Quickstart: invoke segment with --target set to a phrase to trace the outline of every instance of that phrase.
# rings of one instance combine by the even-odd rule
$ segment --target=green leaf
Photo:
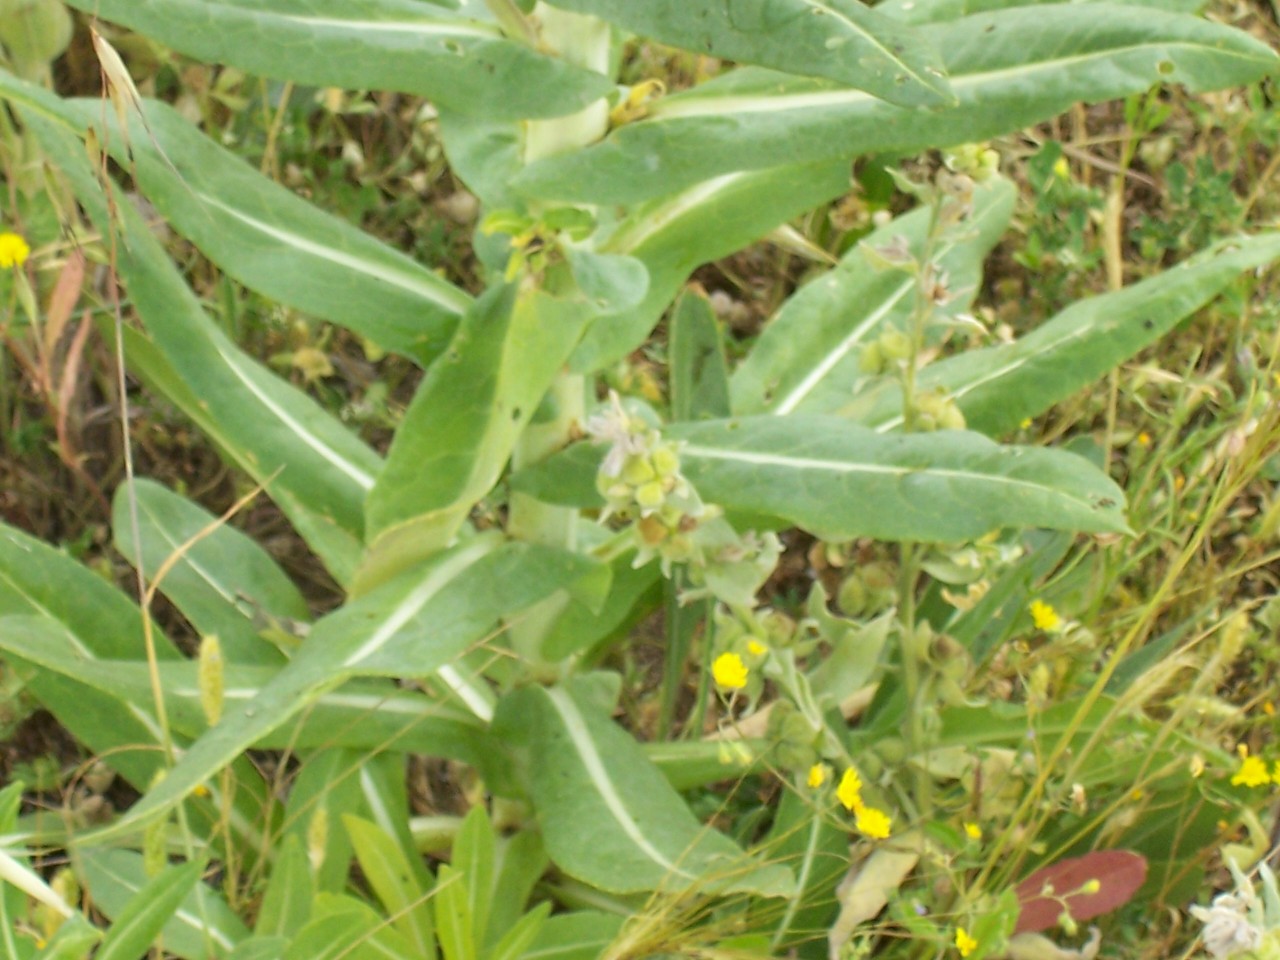
[[[318,893],[340,894],[347,886],[353,849],[349,836],[342,826],[344,817],[349,814],[365,815],[369,812],[360,780],[361,766],[370,760],[367,752],[336,748],[325,748],[304,756],[298,773],[291,785],[284,817],[286,836],[296,836],[304,846],[312,863],[315,888]]]
[[[302,840],[295,832],[283,837],[276,850],[276,856],[258,914],[254,931],[256,937],[273,938],[290,938],[300,931],[308,921],[315,889],[311,864]]]
[[[597,960],[619,935],[626,918],[620,915],[591,911],[578,911],[549,917],[540,929],[531,947],[524,955],[524,960]]]
[[[685,443],[680,453],[685,474],[707,502],[751,513],[775,516],[828,540],[849,540],[863,535],[879,539],[952,542],[975,538],[1005,526],[1032,526],[1093,532],[1126,532],[1121,489],[1083,458],[1053,450],[999,446],[980,435],[961,430],[887,437],[835,418],[794,416],[745,418],[672,427],[667,435]]]
[[[218,439],[259,480],[289,494],[313,511],[329,516],[355,536],[363,529],[363,501],[381,465],[377,455],[309,397],[271,373],[242,351],[206,316],[200,304],[138,212],[128,202],[108,205],[79,141],[62,124],[48,121],[37,110],[25,109],[21,115],[65,175],[95,223],[107,234],[119,232],[121,240],[116,246],[116,265],[133,302],[164,358],[202,402],[219,429]]]
[[[448,865],[442,865],[439,871],[439,879],[434,894],[435,925],[443,958],[447,960],[478,960],[477,947],[465,877]]]
[[[533,687],[517,691],[500,702],[494,733],[514,746],[521,755],[549,856],[561,869],[583,881],[611,892],[674,891],[696,890],[703,893],[753,892],[768,896],[789,896],[794,880],[785,869],[756,863],[726,837],[700,824],[677,793],[648,760],[631,736],[583,703],[573,687]]]
[[[748,357],[733,373],[730,387],[734,414],[833,413],[849,402],[865,374],[858,368],[862,350],[885,330],[905,324],[915,305],[916,279],[903,271],[874,269],[864,249],[880,247],[904,236],[913,251],[918,251],[929,228],[929,209],[921,208],[893,220],[852,248],[835,268],[810,281],[787,300],[766,327]],[[997,178],[975,190],[973,214],[958,231],[938,244],[934,261],[946,272],[955,298],[937,311],[938,319],[966,312],[981,285],[983,259],[1007,229],[1016,193],[1009,181]]]
[[[135,894],[118,914],[95,955],[95,960],[136,960],[147,953],[162,930],[173,918],[181,905],[193,892],[203,873],[204,863],[194,861],[178,866],[168,867],[152,878]]]
[[[283,953],[283,960],[421,960],[407,941],[368,905],[348,895],[318,894],[312,912],[313,918]]]
[[[227,960],[280,960],[288,944],[288,940],[283,937],[267,936],[254,936],[237,944],[236,948],[228,955]]]
[[[602,251],[628,255],[642,261],[649,273],[649,287],[644,299],[634,308],[600,318],[588,328],[569,365],[576,372],[595,372],[617,362],[643,343],[693,271],[702,264],[725,257],[760,239],[780,224],[849,190],[848,162],[839,160],[727,175],[640,206],[629,212],[599,244]]]
[[[347,814],[343,819],[362,872],[395,927],[413,947],[416,956],[426,959],[435,956],[436,945],[432,904],[428,901],[428,892],[422,889],[405,853],[387,833],[375,824]]]
[[[780,955],[813,936],[813,931],[829,930],[835,920],[837,884],[849,868],[848,839],[846,832],[828,812],[820,806],[816,794],[803,795],[792,787],[783,790],[771,831],[763,844],[771,859],[790,867],[797,877],[798,894],[788,902],[774,930],[771,954]]]
[[[196,130],[173,109],[158,101],[145,101],[146,123],[131,113],[128,136],[122,136],[113,114],[96,99],[64,102],[65,110],[82,128],[97,128],[99,142],[107,145],[118,162],[136,172],[143,193],[165,219],[231,277],[272,299],[350,329],[385,349],[428,363],[444,348],[472,298],[430,270],[274,182]]]
[[[634,566],[635,551],[629,551],[611,561],[612,580],[604,606],[595,611],[586,604],[575,601],[571,602],[550,628],[543,646],[544,654],[551,660],[562,661],[574,654],[592,652],[607,638],[619,635],[648,607],[645,600],[656,596],[655,586],[661,578],[657,565]],[[590,497],[596,493],[593,484],[584,501],[590,503]],[[594,481],[594,473],[588,478]]]
[[[676,421],[729,416],[729,375],[722,334],[708,299],[698,291],[686,290],[673,306],[670,331],[671,418]]]
[[[1122,290],[1081,300],[1013,343],[966,352],[923,368],[919,380],[920,390],[941,389],[954,397],[971,428],[996,437],[1015,429],[1023,419],[1036,416],[1088,385],[1176,327],[1182,320],[1214,298],[1244,272],[1273,262],[1280,254],[1280,232],[1232,239],[1179,265]],[[900,424],[898,391],[889,389],[846,412],[884,431]]]
[[[1020,129],[1061,113],[1077,101],[1094,102],[1141,92],[1156,83],[1180,83],[1197,92],[1251,82],[1275,69],[1277,53],[1245,33],[1193,17],[1113,4],[1055,4],[998,11],[919,28],[919,35],[942,50],[957,105],[925,111],[899,107],[824,81],[793,78],[757,68],[744,68],[653,105],[649,119],[620,127],[598,144],[530,164],[516,181],[518,190],[546,199],[596,203],[630,203],[667,193],[725,173],[881,151],[910,152],[979,140]]]
[[[252,744],[253,748],[278,750],[342,747],[371,751],[400,750],[453,759],[481,768],[494,749],[484,725],[474,713],[381,680],[353,680],[318,697],[297,721],[266,733]],[[9,631],[0,635],[0,650],[110,696],[123,704],[151,702],[151,669],[143,659],[107,660],[86,658],[67,634],[52,630],[28,631],[8,617]],[[161,662],[158,669],[172,730],[183,736],[195,738],[209,729],[201,706],[195,662]],[[228,665],[224,673],[226,711],[237,712],[249,706],[278,673],[278,668]]]
[[[179,52],[203,60],[235,66],[250,73],[316,86],[397,91],[425,96],[449,108],[500,119],[552,117],[572,113],[611,92],[612,86],[603,76],[505,39],[496,26],[410,0],[74,0],[68,5],[133,29]]]
[[[1121,489],[1083,458],[1056,450],[1002,446],[969,431],[943,431],[928,434],[888,435],[851,424],[843,418],[808,416],[760,416],[670,426],[664,434],[680,442],[682,470],[706,501],[756,517],[769,517],[830,540],[848,540],[864,536],[888,540],[953,542],[976,538],[1001,527],[1032,526],[1088,532],[1126,532]],[[579,444],[513,477],[513,486],[551,504],[598,506],[598,493],[581,502],[601,458],[600,449]],[[578,474],[573,484],[564,481],[569,472]]]
[[[95,650],[60,621],[44,612],[36,615],[0,614],[0,649],[43,668],[32,676],[27,684],[64,726],[95,753],[101,755],[137,789],[145,789],[156,775],[165,769],[164,739],[154,713],[154,697],[150,682],[139,683],[134,691],[113,690],[105,679],[114,661],[97,659]],[[235,758],[230,800],[223,796],[221,783],[209,784],[209,797],[189,800],[188,821],[199,836],[223,838],[229,833],[239,856],[250,862],[263,844],[262,813],[269,805],[262,775],[247,757]],[[194,677],[195,665],[161,660],[160,671],[185,665]],[[199,694],[193,681],[191,688],[191,710],[198,710]],[[144,656],[141,637],[130,657]],[[161,656],[163,637],[156,636],[157,656]]]
[[[185,960],[206,960],[224,957],[239,941],[248,937],[249,932],[224,900],[208,886],[197,882],[187,893],[160,932],[166,951]],[[130,904],[149,883],[141,855],[125,849],[81,850],[85,884],[97,908],[112,919],[122,917]]]
[[[446,354],[428,371],[396,433],[381,474],[368,499],[366,516],[372,547],[357,581],[357,594],[448,544],[457,534],[471,509],[496,484],[515,444],[591,318],[592,310],[580,303],[551,296],[535,288],[518,294],[515,285],[506,285],[489,290],[467,314]]]
[[[114,497],[112,525],[116,547],[133,564],[139,563],[133,532],[134,504],[142,546],[143,564],[148,583],[167,561],[183,549],[182,558],[169,568],[160,584],[160,591],[174,602],[201,635],[217,634],[227,659],[236,663],[268,665],[280,663],[278,651],[258,634],[252,619],[258,611],[280,619],[309,620],[309,610],[299,591],[263,549],[241,532],[186,499],[151,481],[143,479],[119,486]]]
[[[938,106],[952,101],[939,54],[929,43],[891,19],[855,0],[736,0],[732,4],[716,0],[649,0],[640,4],[630,0],[554,0],[552,5],[612,21],[636,33],[707,56],[770,67],[793,74],[824,77],[907,107]]]
[[[512,931],[520,921],[533,890],[550,864],[538,831],[526,829],[498,841],[498,869],[493,889],[484,941],[486,946],[494,946]]]
[[[548,547],[518,543],[500,544],[496,536],[478,536],[444,552],[318,621],[295,657],[268,682],[245,708],[224,714],[222,722],[196,741],[162,782],[112,825],[84,834],[81,843],[103,842],[114,837],[130,835],[171,807],[242,752],[351,677],[361,675],[424,677],[449,664],[472,644],[489,635],[499,619],[516,612],[596,572],[597,566],[586,558]]]
[[[139,331],[127,327],[122,330],[126,357],[130,371],[140,379],[149,390],[166,398],[178,408],[222,450],[225,457],[253,475],[257,469],[257,462],[230,437],[225,434],[219,420],[211,416],[205,404],[167,360],[154,343]],[[362,544],[353,534],[339,526],[333,518],[312,509],[279,485],[272,485],[271,495],[289,519],[296,530],[340,585],[350,586],[363,551]]]
[[[1098,6],[1111,5],[1115,0],[884,0],[876,6],[877,13],[882,13],[908,24],[920,24],[951,20],[977,13],[1056,3],[1092,4]],[[1124,0],[1126,6],[1137,7],[1149,7],[1168,12],[1194,13],[1205,5],[1206,0]]]
[[[467,814],[454,841],[451,859],[451,865],[465,890],[467,909],[473,940],[477,943],[485,942],[491,903],[494,891],[496,846],[494,831],[483,805],[476,805]]]
[[[544,901],[520,919],[499,941],[487,955],[485,960],[517,960],[526,955],[526,951],[533,942],[549,916],[552,906],[550,902]]]

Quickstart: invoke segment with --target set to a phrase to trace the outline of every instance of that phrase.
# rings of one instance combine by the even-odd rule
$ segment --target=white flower
[[[1251,922],[1247,914],[1250,905],[1247,898],[1229,894],[1221,894],[1214,898],[1212,905],[1207,908],[1197,905],[1190,907],[1191,915],[1205,924],[1202,936],[1206,949],[1218,960],[1222,960],[1235,954],[1255,949],[1261,944],[1263,932]]]
[[[646,452],[650,444],[647,430],[642,427],[637,431],[638,425],[623,407],[620,397],[615,391],[610,391],[610,408],[587,419],[585,426],[586,433],[598,442],[607,442],[611,444],[600,469],[605,476],[616,477],[620,474],[628,456]]]

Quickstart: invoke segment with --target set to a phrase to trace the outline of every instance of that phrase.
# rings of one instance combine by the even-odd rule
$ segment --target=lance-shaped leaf
[[[701,54],[768,67],[799,75],[824,77],[908,107],[942,105],[951,100],[940,56],[935,48],[900,23],[855,0],[691,0],[551,0],[554,6],[604,18],[636,33]]]
[[[249,932],[221,896],[203,882],[192,884],[161,931],[165,950],[185,960],[207,960],[211,949],[214,957],[224,957],[242,940],[248,938]],[[87,887],[97,907],[110,918],[123,917],[142,890],[152,889],[141,855],[129,849],[84,851],[81,860]],[[180,873],[176,880],[186,880]]]
[[[888,328],[902,326],[915,308],[915,277],[899,270],[881,270],[872,265],[864,248],[875,249],[904,236],[912,249],[918,251],[928,230],[929,210],[920,208],[885,225],[847,253],[838,266],[808,283],[785,302],[731,379],[732,408],[736,414],[831,413],[848,403],[859,380],[865,376],[858,367],[862,350]],[[1016,194],[1009,181],[997,178],[975,192],[973,215],[939,244],[933,260],[946,272],[953,299],[938,309],[937,320],[966,311],[980,286],[982,261],[1006,229]]]
[[[271,299],[348,328],[384,348],[427,363],[443,349],[471,298],[435,273],[337,217],[324,212],[263,175],[195,129],[165,103],[145,101],[146,125],[133,113],[127,138],[98,100],[65,101],[65,113],[81,127],[99,128],[105,115],[109,125],[97,135],[122,165],[136,171],[142,191],[163,217],[229,275]]]
[[[786,896],[793,890],[794,880],[786,869],[756,862],[726,837],[699,823],[682,799],[647,759],[633,738],[611,722],[572,687],[532,687],[514,693],[500,703],[494,731],[522,755],[548,855],[563,871],[610,892],[693,891],[709,894],[752,892],[768,896]]]
[[[202,862],[194,861],[178,866],[169,866],[153,877],[132,897],[115,917],[111,927],[95,955],[98,960],[134,960],[147,954],[164,927],[172,918],[199,882],[204,866]]]
[[[1091,383],[1177,326],[1181,321],[1215,297],[1244,272],[1270,263],[1280,256],[1280,234],[1269,233],[1229,240],[1175,267],[1122,290],[1081,300],[1013,343],[965,352],[922,369],[919,384],[921,390],[943,390],[955,399],[971,428],[993,436],[1005,434]],[[889,386],[841,411],[882,431],[900,426],[900,390]]]
[[[835,416],[753,417],[673,425],[663,435],[680,442],[681,468],[705,501],[742,513],[800,527],[827,540],[847,540],[864,536],[888,540],[953,542],[976,538],[998,528],[1025,526],[1093,532],[1126,532],[1122,490],[1087,460],[1062,451],[998,445],[980,434],[960,430],[908,435],[878,433]],[[587,444],[579,444],[514,476],[512,487],[552,503],[589,506],[601,503],[593,485],[602,451]]]
[[[877,5],[876,12],[892,17],[908,24],[919,24],[953,20],[963,16],[990,11],[1004,10],[1014,7],[1034,6],[1057,3],[1091,4],[1097,6],[1111,6],[1115,0],[885,0]],[[1204,7],[1207,0],[1125,0],[1126,6],[1155,8],[1159,10],[1192,14]]]
[[[174,555],[182,556],[168,570],[159,586],[202,635],[216,634],[229,661],[247,664],[272,664],[281,662],[277,650],[261,636],[253,620],[258,614],[277,619],[308,620],[310,615],[304,598],[270,556],[250,538],[193,503],[152,481],[140,480],[120,485],[114,497],[112,526],[117,549],[136,566],[140,559],[132,528],[135,508],[141,544],[141,561],[148,582]]]
[[[301,749],[339,747],[375,751],[398,750],[454,759],[479,767],[492,747],[483,724],[473,713],[387,682],[355,679],[315,698],[302,716],[264,734],[251,745],[256,749]],[[0,637],[1,651],[126,703],[148,701],[151,696],[151,669],[145,661],[87,658],[65,632],[39,628],[44,618],[6,616],[1,621],[7,629]],[[201,704],[196,663],[181,661],[158,665],[171,729],[177,734],[194,739],[209,730]],[[224,669],[224,713],[240,712],[251,704],[278,673],[278,668],[229,665]]]
[[[211,415],[207,407],[151,340],[142,332],[127,327],[122,330],[126,360],[130,370],[151,391],[168,399],[216,444],[226,458],[260,480],[257,461],[224,430],[220,421]],[[347,587],[352,581],[363,550],[361,542],[350,532],[339,525],[334,519],[311,508],[283,487],[272,484],[271,494],[302,538],[320,559],[339,584]]]
[[[849,190],[849,169],[846,161],[838,160],[725,175],[643,205],[630,212],[601,243],[602,251],[632,256],[646,265],[650,279],[648,292],[640,304],[592,323],[571,359],[571,368],[580,372],[595,372],[617,362],[644,342],[692,272],[702,264],[725,257],[760,239],[780,224],[838,196]]]
[[[163,356],[218,425],[220,443],[230,446],[255,478],[291,495],[299,502],[357,536],[363,528],[363,502],[381,464],[376,454],[309,397],[271,373],[237,347],[208,316],[138,212],[128,203],[108,204],[80,143],[63,122],[46,119],[43,104],[33,109],[22,109],[23,118],[69,181],[82,205],[105,235],[119,235],[114,261],[132,302]]]
[[[445,356],[428,371],[396,433],[383,471],[367,502],[367,524],[372,547],[356,583],[359,592],[451,542],[471,509],[496,484],[515,444],[596,311],[592,305],[580,299],[558,298],[535,288],[519,292],[513,284],[488,290],[464,319]]]
[[[517,188],[542,198],[599,203],[631,203],[726,173],[880,151],[911,151],[978,140],[1019,129],[1053,116],[1080,101],[1092,102],[1133,94],[1159,82],[1177,82],[1197,91],[1251,82],[1275,69],[1277,53],[1246,33],[1189,16],[1118,5],[1054,4],[986,13],[917,29],[943,51],[957,106],[921,111],[898,107],[828,82],[789,77],[758,68],[744,68],[654,105],[648,119],[619,127],[599,144],[531,164],[516,181]]]
[[[439,554],[317,622],[299,652],[243,708],[224,714],[221,722],[196,741],[165,779],[115,824],[82,837],[82,842],[97,842],[132,833],[175,804],[237,756],[347,680],[359,675],[424,677],[433,673],[491,634],[500,619],[607,569],[581,556],[548,547],[516,543],[501,544],[499,537],[480,535]]]
[[[199,59],[237,67],[252,73],[314,86],[391,90],[425,96],[453,109],[504,119],[551,117],[572,113],[612,91],[607,78],[504,38],[497,26],[414,0],[75,0],[69,5],[136,30],[180,52]]]
[[[63,553],[8,526],[0,525],[0,616],[33,622],[33,648],[49,645],[51,635],[74,650],[82,662],[91,663],[105,658],[146,660],[142,620],[138,607],[98,576]],[[96,754],[110,759],[109,764],[137,789],[144,789],[164,765],[163,736],[155,715],[151,690],[126,702],[56,671],[38,670],[28,679],[28,688],[74,737]],[[263,798],[261,779],[247,762],[235,768],[239,783],[230,823],[247,850],[256,849],[261,828],[256,822]],[[207,834],[221,818],[215,802],[196,800],[191,805],[193,825]],[[152,627],[156,659],[162,663],[180,662],[182,656],[158,627]]]

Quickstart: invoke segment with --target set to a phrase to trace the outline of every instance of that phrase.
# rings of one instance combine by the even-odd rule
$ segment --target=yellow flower
[[[30,253],[30,248],[23,236],[10,232],[2,232],[0,236],[0,268],[8,268],[23,265]]]
[[[821,787],[827,780],[829,769],[825,764],[814,764],[808,772],[807,781],[809,787],[815,789]]]
[[[969,839],[977,841],[982,839],[983,833],[981,828],[977,823],[971,822],[965,822],[963,826],[965,834]]]
[[[764,644],[754,639],[750,639],[747,644],[747,648],[750,655],[757,658],[765,656],[768,652],[768,647]]]
[[[859,776],[855,769],[851,767],[846,769],[837,788],[837,798],[846,809],[852,811],[861,806],[861,788],[862,784]]]
[[[737,653],[727,652],[717,657],[712,666],[712,672],[715,683],[721,687],[729,689],[741,689],[746,686],[748,677],[748,670],[741,657]]]
[[[962,927],[957,927],[955,935],[955,945],[961,956],[966,958],[969,957],[978,946],[978,941],[973,937]]]
[[[1062,625],[1062,618],[1051,605],[1040,600],[1035,600],[1028,607],[1036,629],[1047,632],[1057,631]]]
[[[1241,744],[1238,748],[1238,752],[1241,759],[1240,767],[1230,780],[1231,785],[1238,786],[1256,787],[1263,786],[1271,782],[1271,776],[1263,759],[1256,756],[1250,756],[1247,745]]]
[[[884,839],[889,837],[891,829],[891,818],[881,810],[859,804],[856,811],[855,828],[864,835],[873,839]]]

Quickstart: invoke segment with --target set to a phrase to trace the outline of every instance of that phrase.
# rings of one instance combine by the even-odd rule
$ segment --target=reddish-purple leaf
[[[1129,901],[1146,879],[1147,863],[1144,857],[1131,851],[1102,850],[1059,861],[1038,870],[1022,881],[1015,889],[1021,908],[1014,933],[1037,932],[1056,926],[1065,909],[1073,921],[1083,921],[1113,910]],[[1097,881],[1096,892],[1092,882]]]

